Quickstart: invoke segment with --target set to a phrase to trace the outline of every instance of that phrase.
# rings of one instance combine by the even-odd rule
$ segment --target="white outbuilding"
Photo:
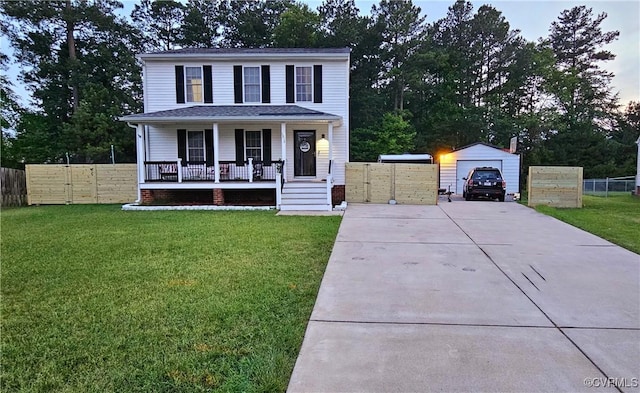
[[[440,169],[440,188],[451,191],[456,194],[462,194],[463,180],[467,175],[470,170],[476,167],[492,167],[500,169],[507,184],[506,193],[511,194],[520,192],[519,188],[520,162],[520,155],[511,153],[500,148],[482,142],[478,142],[455,150],[449,153],[440,155],[439,159]]]

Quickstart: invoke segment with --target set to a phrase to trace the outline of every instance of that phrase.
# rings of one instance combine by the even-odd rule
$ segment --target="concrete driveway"
[[[289,392],[409,392],[442,391],[576,392],[609,391],[640,392],[640,256],[583,231],[518,204],[481,201],[440,201],[439,206],[350,205],[344,216],[289,385]]]

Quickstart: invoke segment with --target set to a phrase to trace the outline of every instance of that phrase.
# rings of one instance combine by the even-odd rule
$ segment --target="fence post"
[[[605,180],[605,198],[609,197],[608,196],[609,180],[608,176]]]

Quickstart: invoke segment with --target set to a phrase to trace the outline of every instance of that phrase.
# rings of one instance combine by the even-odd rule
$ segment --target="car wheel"
[[[470,201],[472,198],[471,194],[467,193],[464,198],[465,198],[466,201]]]
[[[505,197],[504,195],[500,195],[498,198],[498,199],[500,202],[504,202],[505,201]]]

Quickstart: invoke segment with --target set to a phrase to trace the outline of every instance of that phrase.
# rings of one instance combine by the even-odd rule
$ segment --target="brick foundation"
[[[218,205],[219,206],[224,205],[225,202],[224,193],[222,189],[213,189],[213,201],[214,205]]]
[[[152,190],[153,199],[154,203],[156,201],[162,201],[167,202],[172,200],[172,195],[171,191],[167,190]]]
[[[345,199],[345,185],[334,185],[332,188],[332,202],[333,206],[341,204]]]
[[[141,190],[141,202],[144,204],[149,204],[153,202],[153,190],[151,190],[143,189],[145,190]]]
[[[144,204],[169,205],[211,205],[215,196],[215,189],[212,195],[211,191],[203,190],[177,190],[155,189],[151,190],[147,189],[143,189],[141,192],[141,203]],[[219,190],[222,197],[220,205],[224,203],[224,198],[222,195],[222,190]]]

